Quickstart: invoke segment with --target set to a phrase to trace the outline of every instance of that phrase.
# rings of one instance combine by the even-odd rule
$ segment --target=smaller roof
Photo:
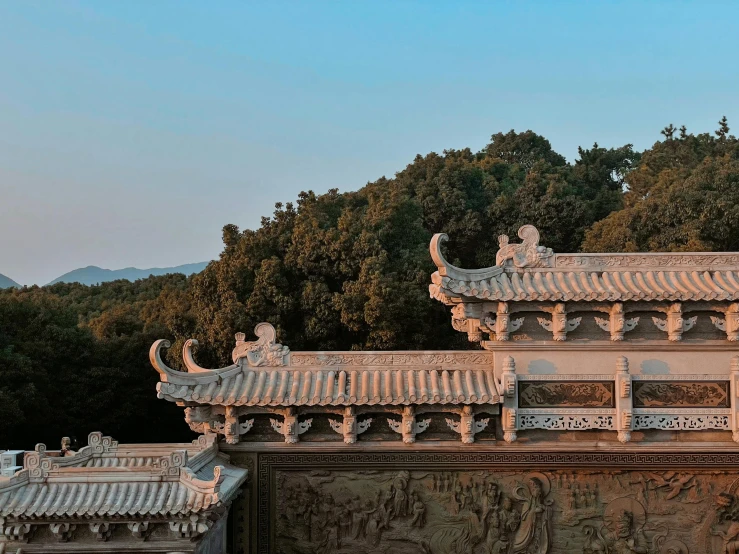
[[[291,352],[286,347],[269,342],[245,343],[239,333],[233,357],[236,363],[225,368],[210,370],[197,366],[190,350],[197,341],[189,340],[184,345],[183,358],[187,371],[174,370],[162,362],[161,349],[171,346],[168,341],[161,340],[154,343],[150,351],[150,362],[160,374],[161,381],[157,386],[159,397],[173,401],[220,405],[277,407],[437,404],[481,404],[500,403],[500,396],[493,372],[493,355],[477,351],[443,352]],[[262,323],[257,326],[257,331],[274,338],[274,330],[270,324]],[[270,352],[277,352],[277,356],[269,357]],[[265,333],[265,325],[272,330]]]
[[[87,517],[103,517],[120,518],[146,516],[188,516],[216,508],[231,501],[247,476],[247,470],[228,464],[228,457],[218,451],[215,436],[202,436],[191,443],[122,445],[100,433],[91,433],[86,447],[77,452],[47,451],[45,445],[39,443],[34,451],[25,453],[23,468],[10,477],[0,477],[0,517],[17,519]]]
[[[470,270],[459,268],[449,263],[441,252],[441,245],[448,237],[444,234],[435,234],[430,245],[431,255],[438,269],[432,276],[432,283],[429,288],[432,297],[447,303],[468,299],[507,301],[672,301],[709,300],[732,301],[739,300],[739,253],[617,253],[595,254],[554,254],[551,249],[539,245],[539,233],[533,226],[527,225],[518,230],[523,243],[509,245],[507,236],[499,237],[500,249],[496,257],[496,267]]]

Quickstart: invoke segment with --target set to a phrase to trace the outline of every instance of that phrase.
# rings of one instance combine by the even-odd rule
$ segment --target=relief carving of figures
[[[625,469],[528,472],[520,469],[472,469],[460,462],[458,471],[423,466],[400,470],[362,466],[340,469],[311,469],[296,463],[295,468],[275,470],[274,509],[274,553],[282,554],[542,554],[739,554],[739,472],[730,470],[677,471],[660,468],[648,472]]]
[[[513,539],[512,554],[522,553],[529,554],[545,554],[549,551],[551,531],[550,524],[552,500],[544,500],[550,490],[550,483],[548,478],[542,474],[536,474],[529,477],[527,486],[518,486],[514,492],[514,496],[523,502],[520,526]]]

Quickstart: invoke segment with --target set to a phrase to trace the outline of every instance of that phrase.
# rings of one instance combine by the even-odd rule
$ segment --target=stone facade
[[[278,342],[274,327],[264,322],[255,329],[256,341],[237,333],[231,366],[210,370],[196,364],[192,339],[183,346],[184,371],[173,370],[161,360],[168,341],[156,341],[149,356],[160,377],[158,397],[182,405],[189,428],[230,456],[229,468],[242,468],[241,495],[233,501],[225,544],[208,543],[212,552],[302,554],[356,553],[493,554],[599,553],[686,554],[739,553],[739,346],[739,254],[558,254],[539,244],[539,232],[530,225],[519,230],[520,244],[501,236],[495,267],[467,270],[448,264],[440,247],[446,236],[436,234],[429,249],[438,269],[431,277],[430,296],[450,306],[453,327],[474,343],[469,351],[387,352],[294,352]],[[30,503],[4,524],[5,535],[16,541],[15,524],[32,507]],[[220,516],[210,531],[226,524]]]

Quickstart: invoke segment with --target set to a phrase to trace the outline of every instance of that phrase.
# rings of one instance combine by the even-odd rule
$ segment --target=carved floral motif
[[[658,381],[637,381],[633,383],[634,393],[634,407],[709,407],[722,408],[729,407],[729,381],[724,381],[715,382],[707,381],[685,382],[677,381],[664,382]]]
[[[546,407],[578,407],[589,408],[614,406],[614,385],[612,381],[520,381],[519,386],[519,407],[523,408]]]

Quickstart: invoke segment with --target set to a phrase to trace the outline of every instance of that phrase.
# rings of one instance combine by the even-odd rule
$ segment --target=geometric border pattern
[[[274,489],[275,469],[351,469],[355,467],[394,468],[406,466],[418,467],[429,466],[435,468],[446,466],[455,467],[462,465],[467,469],[504,469],[509,471],[516,466],[522,470],[539,469],[628,469],[653,468],[660,465],[671,468],[720,469],[739,469],[739,452],[707,452],[677,453],[652,451],[648,452],[423,452],[396,452],[378,453],[364,452],[342,453],[302,453],[258,454],[258,503],[257,516],[258,554],[270,554],[270,522],[273,518],[271,495]]]

